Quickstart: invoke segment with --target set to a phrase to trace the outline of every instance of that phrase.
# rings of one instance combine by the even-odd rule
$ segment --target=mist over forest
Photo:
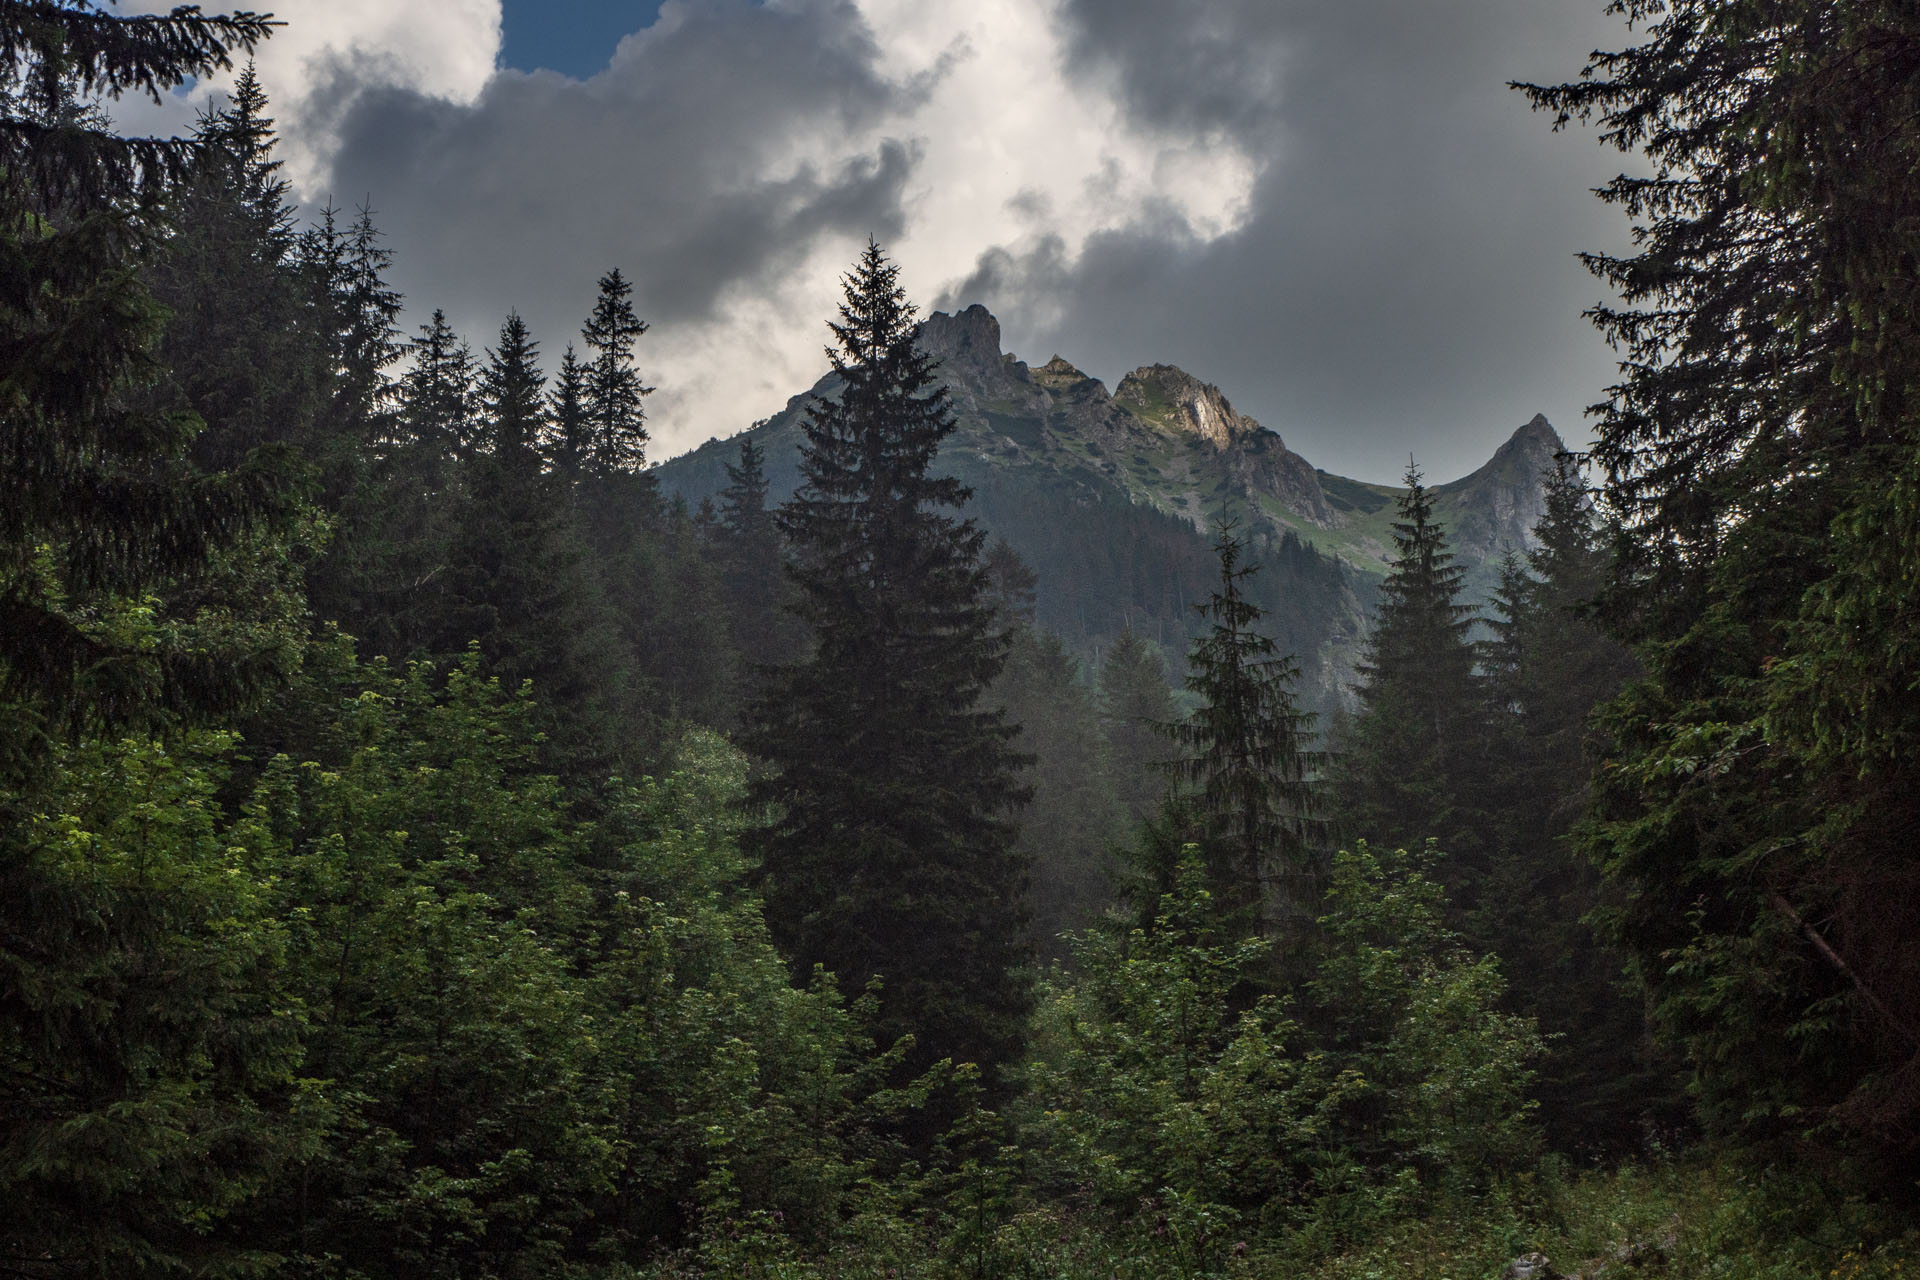
[[[1626,172],[1596,194],[1633,233],[1631,252],[1585,258],[1609,298],[1588,315],[1619,361],[1584,451],[1539,413],[1468,474],[1379,483],[1322,470],[1200,376],[1155,362],[1106,385],[1068,358],[1004,350],[1000,319],[965,299],[932,310],[881,237],[852,252],[833,312],[780,319],[825,341],[831,370],[772,416],[670,458],[652,440],[645,285],[609,261],[561,334],[509,313],[475,334],[400,290],[376,204],[302,206],[254,53],[286,29],[266,16],[0,2],[0,1276],[59,1278],[1185,1277],[1896,1277],[1920,1263],[1920,603],[1919,34],[1885,0],[1623,0],[1614,53],[1569,49],[1567,82],[1514,85],[1548,128],[1595,127]],[[219,77],[228,84],[181,137],[126,137],[108,112]]]

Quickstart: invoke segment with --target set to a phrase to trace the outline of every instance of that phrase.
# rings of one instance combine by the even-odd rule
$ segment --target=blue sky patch
[[[550,69],[582,80],[604,69],[622,37],[652,25],[658,16],[659,0],[503,0],[503,64],[518,70]]]

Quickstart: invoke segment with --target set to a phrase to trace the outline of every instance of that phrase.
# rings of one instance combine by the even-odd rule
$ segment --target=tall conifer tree
[[[450,640],[449,632],[459,590],[450,575],[470,495],[463,466],[482,444],[485,427],[476,398],[476,372],[470,348],[437,308],[405,350],[412,361],[397,390],[395,411],[378,419],[387,432],[372,467],[348,501],[350,563],[338,567],[348,595],[340,622],[378,653],[396,659],[428,657],[464,646],[465,638]]]
[[[587,358],[581,362],[569,346],[561,366],[553,399],[553,455],[557,470],[573,479],[574,497],[605,596],[616,618],[622,645],[632,657],[635,696],[659,725],[666,723],[684,703],[682,683],[700,679],[687,665],[704,661],[705,653],[679,644],[686,631],[675,612],[706,615],[713,607],[709,586],[681,560],[685,545],[671,530],[672,516],[661,503],[655,478],[645,469],[644,397],[653,389],[642,384],[634,363],[634,346],[647,327],[634,313],[631,285],[617,268],[600,277],[596,299],[581,334]]]
[[[482,424],[475,395],[476,367],[470,347],[452,328],[443,311],[437,308],[407,348],[412,364],[402,382],[400,396],[402,432],[398,447],[418,451],[417,464],[429,472],[437,470],[444,459],[468,457],[481,443]]]
[[[1410,463],[1393,533],[1395,552],[1381,590],[1375,629],[1360,671],[1364,681],[1355,689],[1361,707],[1351,722],[1341,767],[1342,820],[1352,834],[1375,843],[1415,847],[1435,837],[1452,857],[1442,873],[1457,898],[1485,844],[1484,816],[1476,805],[1487,742],[1484,699],[1476,669],[1471,608],[1459,601],[1465,571],[1455,563],[1418,468]]]
[[[1551,1047],[1538,1084],[1543,1122],[1552,1141],[1563,1150],[1626,1150],[1650,1128],[1670,1128],[1683,1113],[1667,1063],[1648,1043],[1640,995],[1626,985],[1624,955],[1596,937],[1589,921],[1603,903],[1599,871],[1578,853],[1569,835],[1586,812],[1593,733],[1588,722],[1596,706],[1617,694],[1636,669],[1627,649],[1603,633],[1595,611],[1610,559],[1574,459],[1563,454],[1545,480],[1545,512],[1534,529],[1535,549],[1506,563],[1482,653],[1494,722],[1488,773],[1494,839],[1473,932],[1496,947],[1512,980],[1510,999],[1519,1010],[1536,1018]]]
[[[643,398],[654,389],[642,384],[634,365],[634,345],[649,327],[635,315],[631,284],[616,267],[598,280],[599,293],[582,335],[590,357],[584,369],[582,408],[588,428],[587,462],[597,474],[639,472],[644,466],[647,438]]]
[[[297,511],[282,469],[251,458],[229,469],[203,470],[191,457],[203,420],[154,396],[163,313],[138,276],[166,240],[157,210],[191,181],[198,149],[180,140],[126,140],[81,95],[161,94],[230,66],[228,50],[262,41],[271,29],[262,15],[124,14],[59,1],[0,7],[7,71],[0,89],[0,976],[0,1266],[25,1276],[131,1276],[243,1274],[260,1259],[222,1231],[227,1218],[302,1150],[304,1124],[288,1114],[298,1063],[295,1022],[274,969],[276,938],[221,830],[192,729],[244,712],[287,677],[303,626],[297,603],[260,588],[253,567],[275,573]]]
[[[1246,599],[1241,584],[1259,568],[1242,562],[1243,546],[1230,527],[1222,530],[1214,546],[1220,562],[1220,587],[1197,610],[1211,625],[1192,648],[1185,686],[1199,701],[1190,716],[1167,727],[1175,747],[1174,776],[1189,787],[1216,900],[1228,916],[1257,933],[1280,934],[1312,912],[1322,822],[1318,756],[1306,747],[1314,716],[1297,708],[1290,689],[1298,674],[1294,660],[1279,654],[1273,641],[1257,629],[1264,611]]]
[[[266,96],[249,66],[241,73],[227,102],[198,119],[194,137],[202,148],[190,183],[171,203],[171,232],[146,274],[156,297],[171,313],[158,351],[171,376],[162,394],[191,405],[208,424],[195,443],[195,458],[211,468],[233,467],[261,444],[282,443],[312,450],[326,390],[323,364],[324,334],[313,325],[301,279],[292,265],[296,242],[286,180],[280,176]]]
[[[1093,692],[1081,681],[1078,665],[1059,638],[1036,625],[1039,577],[1006,539],[994,538],[983,559],[988,596],[1011,632],[1008,659],[987,695],[1020,730],[1013,745],[1030,759],[1031,800],[1018,814],[1017,849],[1030,866],[1029,902],[1032,940],[1042,957],[1065,958],[1064,933],[1093,926],[1111,901],[1113,867],[1108,846],[1125,827],[1112,788]]]
[[[1610,740],[1588,844],[1620,895],[1608,921],[1636,955],[1658,1019],[1697,1066],[1696,1092],[1712,1122],[1753,1135],[1827,1133],[1898,1152],[1911,1168],[1920,1146],[1920,760],[1920,401],[1920,260],[1913,252],[1920,117],[1915,108],[1920,36],[1905,0],[1631,0],[1614,7],[1632,27],[1628,47],[1595,54],[1576,82],[1528,89],[1557,119],[1595,119],[1608,142],[1642,155],[1600,194],[1635,222],[1634,252],[1586,259],[1622,300],[1593,317],[1624,358],[1596,431],[1603,504],[1624,528],[1610,586],[1610,619],[1647,668],[1602,718]]]
[[[211,601],[215,561],[291,511],[278,468],[250,465],[210,475],[193,467],[189,454],[204,421],[156,406],[151,392],[164,315],[134,273],[165,241],[158,202],[186,190],[199,151],[184,140],[120,139],[79,93],[155,93],[227,65],[229,44],[252,45],[270,29],[255,15],[122,17],[75,5],[0,10],[0,34],[13,65],[0,101],[0,506],[0,695],[19,696],[0,738],[33,726],[49,731],[196,716],[250,698],[275,661],[256,636],[197,633],[176,616],[145,619],[138,601],[146,595]]]
[[[555,470],[572,485],[577,483],[586,468],[589,450],[586,402],[586,368],[579,362],[573,345],[569,343],[564,350],[549,397],[546,451]]]
[[[381,241],[369,208],[361,208],[347,227],[340,227],[337,210],[328,205],[299,240],[294,259],[304,281],[310,325],[322,341],[312,357],[319,363],[320,405],[305,453],[319,470],[319,503],[337,517],[327,553],[308,569],[309,597],[316,616],[364,636],[379,607],[367,587],[382,554],[383,526],[390,517],[377,452],[390,445],[397,428],[393,420],[398,391],[388,371],[404,350],[397,321],[403,301],[385,278],[393,254]]]
[[[545,760],[559,773],[591,784],[610,771],[620,752],[629,666],[587,550],[574,507],[564,499],[565,479],[543,467],[546,400],[537,346],[519,315],[510,313],[475,383],[475,401],[490,448],[467,464],[469,499],[461,505],[462,522],[450,561],[453,597],[445,624],[431,648],[446,654],[477,640],[490,665],[512,685],[531,680],[546,724]]]
[[[1007,640],[985,595],[981,530],[958,514],[970,491],[931,471],[937,451],[955,425],[948,396],[914,342],[914,312],[898,283],[898,268],[872,243],[845,283],[832,360],[843,386],[838,398],[814,404],[806,421],[802,487],[779,514],[793,557],[797,610],[817,641],[812,658],[784,670],[756,707],[749,742],[774,768],[753,794],[778,814],[758,835],[770,927],[802,977],[818,963],[836,972],[846,991],[883,979],[878,1028],[884,1037],[913,1033],[919,1065],[948,1056],[992,1066],[1010,1061],[1019,1048],[1031,999],[1021,943],[1021,867],[1008,814],[1023,799],[1009,742],[1015,730],[980,699],[1005,659]]]
[[[780,538],[773,511],[767,506],[768,484],[764,469],[764,450],[750,438],[741,441],[738,465],[725,464],[729,483],[722,492],[715,537],[734,650],[741,663],[740,682],[751,696],[760,690],[761,670],[796,656],[803,641],[795,621],[782,606],[788,593],[782,567]]]

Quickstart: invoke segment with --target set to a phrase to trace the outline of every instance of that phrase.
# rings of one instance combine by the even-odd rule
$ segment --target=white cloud
[[[1131,123],[1106,87],[1067,73],[1065,39],[1054,0],[668,0],[654,26],[625,38],[603,72],[582,83],[548,72],[492,71],[498,10],[471,0],[409,7],[359,0],[350,5],[290,7],[290,39],[260,69],[287,137],[290,173],[306,194],[352,205],[368,195],[397,255],[396,279],[420,314],[441,305],[478,345],[488,341],[509,307],[525,314],[551,359],[576,332],[598,273],[619,265],[635,280],[638,307],[655,325],[641,346],[658,457],[765,417],[818,376],[839,279],[870,232],[899,260],[910,295],[924,303],[967,276],[987,248],[1048,242],[1075,253],[1088,237],[1149,219],[1197,238],[1215,237],[1241,224],[1259,166],[1227,139]]]
[[[425,3],[389,0],[277,0],[274,13],[288,23],[258,54],[259,75],[272,87],[290,145],[285,157],[289,176],[302,195],[312,195],[325,179],[337,138],[334,131],[341,114],[358,93],[382,87],[404,88],[432,98],[460,104],[472,103],[494,73],[501,43],[501,0],[431,0]]]
[[[453,103],[471,104],[494,74],[501,46],[501,0],[276,0],[268,8],[282,25],[253,55],[258,74],[271,95],[285,172],[300,196],[312,197],[325,185],[338,142],[337,123],[362,93],[380,88],[401,88]],[[232,83],[226,74],[162,106],[129,100],[114,109],[123,129],[142,132],[179,132],[190,124],[193,113]],[[130,13],[170,10],[172,0],[136,0],[125,7]]]
[[[997,306],[1012,348],[1031,359],[1059,351],[1104,378],[1152,359],[1183,362],[1324,464],[1387,477],[1415,434],[1440,473],[1491,450],[1484,423],[1517,423],[1543,407],[1567,431],[1610,368],[1576,316],[1594,289],[1571,258],[1614,230],[1583,190],[1608,176],[1502,88],[1509,77],[1558,75],[1611,30],[1583,0],[1480,0],[1454,7],[1407,0],[671,0],[589,80],[499,68],[499,0],[288,0],[273,7],[290,25],[259,54],[290,177],[309,199],[372,204],[416,319],[440,305],[477,346],[488,343],[509,308],[522,312],[551,359],[578,330],[600,272],[623,267],[652,330],[641,346],[659,457],[742,427],[818,376],[840,276],[872,233],[896,256],[913,299]],[[190,104],[122,108],[126,126],[177,133],[191,118]]]
[[[980,253],[993,246],[1032,244],[1057,236],[1072,253],[1092,234],[1171,216],[1188,234],[1210,240],[1241,225],[1257,173],[1256,160],[1224,136],[1145,129],[1125,118],[1108,85],[1064,73],[1065,48],[1055,6],[1030,0],[862,0],[887,66],[898,77],[940,69],[937,85],[907,118],[887,124],[913,134],[924,147],[926,180],[909,205],[911,220],[897,251],[924,288],[946,285],[971,270]]]
[[[1052,5],[1028,0],[857,0],[876,47],[876,70],[889,81],[919,91],[902,94],[897,107],[849,130],[834,123],[788,143],[788,163],[833,166],[871,152],[888,138],[910,138],[918,160],[904,196],[902,232],[886,247],[902,268],[909,295],[926,304],[970,273],[980,254],[993,246],[1050,243],[1076,254],[1089,236],[1151,219],[1205,240],[1240,226],[1258,169],[1253,160],[1220,135],[1186,136],[1132,126],[1109,93],[1065,74],[1062,37]],[[753,293],[727,299],[711,319],[691,326],[663,326],[648,340],[662,390],[654,406],[660,457],[765,417],[821,373],[824,324],[838,302],[837,283],[858,244],[856,236],[825,236],[778,281],[761,281]],[[1012,331],[1031,330],[1036,317],[1008,317]],[[662,16],[669,23],[679,20],[673,5]]]

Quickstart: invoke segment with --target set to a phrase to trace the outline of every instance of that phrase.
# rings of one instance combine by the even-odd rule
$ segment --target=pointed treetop
[[[443,311],[436,308],[407,348],[413,362],[402,382],[402,410],[411,443],[444,455],[463,455],[477,443],[474,404],[475,363],[469,345],[453,330]]]
[[[870,363],[881,356],[905,334],[912,333],[918,314],[898,282],[899,266],[888,259],[878,243],[871,239],[854,269],[842,278],[843,299],[840,322],[828,322],[837,342],[826,350],[836,372],[844,373],[849,365]]]
[[[630,284],[616,267],[600,278],[598,297],[581,335],[590,355],[583,382],[582,405],[589,430],[585,458],[589,470],[601,475],[639,471],[645,467],[645,448],[649,439],[642,400],[655,389],[642,384],[633,362],[635,343],[649,328],[635,313]]]
[[[510,312],[502,327],[498,345],[488,352],[488,361],[478,380],[479,402],[490,423],[494,454],[509,462],[535,468],[539,467],[541,434],[545,421],[544,374],[539,370],[538,347],[517,312]]]
[[[570,342],[565,348],[549,397],[547,451],[557,471],[570,478],[577,478],[587,466],[589,447],[589,433],[586,404],[587,369],[577,358],[574,346]]]

